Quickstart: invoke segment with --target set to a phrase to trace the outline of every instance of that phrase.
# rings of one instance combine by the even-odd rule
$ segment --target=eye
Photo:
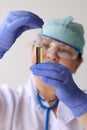
[[[42,43],[43,50],[44,49],[48,49],[49,48],[49,44],[47,43]]]
[[[63,48],[58,48],[58,53],[61,53],[65,55],[71,55],[72,57],[72,53],[68,50]]]

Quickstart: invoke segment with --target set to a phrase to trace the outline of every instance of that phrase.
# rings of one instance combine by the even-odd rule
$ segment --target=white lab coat
[[[36,87],[32,75],[29,79],[28,83],[27,83],[20,87],[17,91],[11,89],[5,84],[0,87],[0,130],[44,130],[45,122],[45,117],[46,111],[40,107],[38,103],[37,102],[35,95],[36,93]],[[50,111],[49,128],[49,130],[84,130],[80,123],[74,117],[69,109],[61,102],[59,104],[59,108],[57,112],[57,119],[55,116],[53,112],[54,111]],[[48,105],[46,101],[45,103],[47,105]]]

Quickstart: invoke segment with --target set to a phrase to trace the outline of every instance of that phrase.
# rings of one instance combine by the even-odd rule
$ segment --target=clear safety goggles
[[[58,56],[59,57],[63,59],[72,60],[74,60],[78,57],[79,53],[78,51],[71,47],[62,43],[58,42],[48,38],[43,38],[43,37],[39,40],[38,45],[42,46],[43,54],[45,52],[46,53],[50,52],[51,54],[52,51],[56,51],[56,53]]]

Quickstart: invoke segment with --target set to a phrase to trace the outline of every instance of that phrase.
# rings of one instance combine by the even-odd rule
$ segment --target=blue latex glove
[[[79,117],[80,116],[86,112],[87,112],[87,94],[86,94],[81,90],[78,87],[73,80],[72,76],[68,68],[64,67],[64,66],[57,63],[49,62],[45,63],[42,63],[33,65],[30,69],[33,73],[33,74],[38,76],[42,76],[42,80],[46,83],[54,87],[56,91],[56,94],[59,99],[60,100],[70,109],[75,117]]]
[[[9,50],[9,49],[13,44],[18,37],[25,31],[30,29],[41,28],[43,24],[43,20],[38,16],[34,14],[31,12],[20,10],[18,11],[13,11],[9,12],[7,16],[4,20],[0,25],[0,58],[2,57],[7,50]]]

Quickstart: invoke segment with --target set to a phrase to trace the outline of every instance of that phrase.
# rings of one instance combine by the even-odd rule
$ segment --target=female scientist
[[[42,28],[42,31],[38,35],[38,39],[34,43],[32,51],[32,63],[33,65],[29,68],[32,72],[28,82],[22,86],[17,90],[12,90],[6,85],[1,85],[0,90],[0,130],[83,130],[87,130],[87,122],[86,124],[87,116],[87,94],[80,89],[75,83],[71,75],[76,72],[77,68],[79,67],[82,62],[82,58],[83,48],[85,43],[84,38],[84,31],[82,25],[78,23],[73,22],[73,18],[69,17],[62,19],[53,19],[46,24],[43,25],[42,19],[36,15],[30,12],[24,11],[11,11],[5,19],[0,26],[0,57],[1,59],[4,55],[10,48],[19,36],[26,30],[38,28]],[[42,63],[36,63],[37,56],[37,52],[36,48],[41,44],[41,51],[39,56],[43,55],[42,56]]]

